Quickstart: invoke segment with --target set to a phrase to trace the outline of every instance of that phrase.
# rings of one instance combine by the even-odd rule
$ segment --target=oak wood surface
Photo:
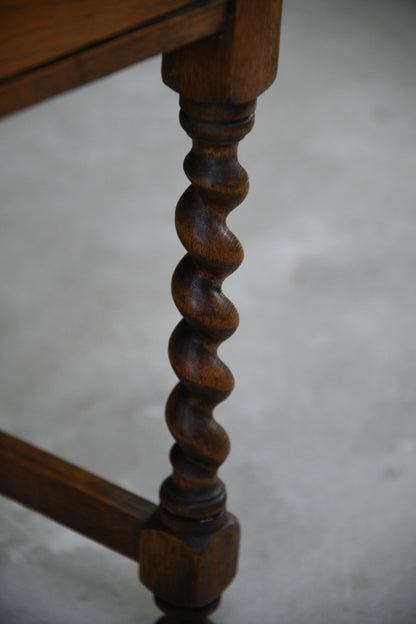
[[[0,431],[0,492],[7,496],[92,539],[136,561],[139,557],[139,539],[141,526],[154,512],[156,508],[152,503],[84,470],[5,433]]]
[[[222,291],[222,281],[238,267],[243,257],[241,245],[227,227],[226,217],[244,198],[248,190],[248,178],[237,157],[237,144],[252,128],[256,98],[273,82],[277,69],[282,0],[201,0],[197,2],[138,2],[144,12],[139,21],[127,28],[135,2],[121,2],[126,12],[110,27],[110,1],[75,1],[73,11],[88,6],[95,15],[103,4],[103,16],[84,15],[85,29],[63,40],[66,51],[54,57],[56,50],[44,61],[0,81],[0,113],[9,112],[163,51],[163,80],[181,95],[181,125],[192,139],[192,148],[183,165],[191,184],[179,201],[176,213],[177,233],[187,252],[175,271],[172,283],[173,298],[183,318],[172,335],[169,347],[170,361],[180,381],[167,399],[166,420],[175,441],[171,451],[172,473],[161,486],[159,507],[5,434],[0,437],[1,487],[4,493],[132,558],[141,556],[140,579],[156,595],[159,606],[177,622],[207,614],[217,606],[220,595],[237,571],[239,523],[226,509],[226,490],[216,473],[229,452],[228,435],[212,415],[216,405],[226,398],[233,389],[233,374],[217,355],[218,346],[233,333],[238,324],[238,312]],[[162,11],[156,17],[146,13],[156,6]],[[85,42],[71,49],[78,36]],[[87,24],[96,26],[95,34],[88,32]],[[19,3],[34,7],[34,1]],[[58,3],[46,1],[51,8]]]
[[[282,5],[282,0],[234,0],[229,6],[226,25],[221,35],[202,40],[185,48],[178,49],[164,56],[162,70],[164,82],[187,99],[199,102],[221,104],[235,104],[247,102],[256,98],[273,83],[277,73]]]
[[[0,22],[1,28],[0,51],[0,80],[49,62],[122,33],[151,23],[179,9],[190,8],[200,3],[187,0],[104,0],[20,0],[0,1]]]
[[[172,293],[175,304],[183,317],[172,334],[169,345],[170,362],[179,380],[168,400],[166,408],[166,421],[175,441],[170,456],[173,472],[164,482],[160,491],[161,509],[144,527],[141,536],[140,580],[165,604],[191,609],[211,608],[235,575],[238,558],[239,526],[237,519],[226,511],[226,489],[216,472],[228,455],[230,444],[226,431],[214,418],[215,406],[228,397],[234,386],[233,374],[216,352],[221,343],[232,335],[238,326],[239,317],[235,307],[222,291],[222,283],[240,264],[243,258],[242,245],[227,226],[227,217],[244,199],[248,190],[248,177],[237,156],[238,144],[253,127],[255,101],[228,107],[195,103],[181,98],[180,124],[192,139],[192,148],[184,162],[184,170],[191,184],[179,200],[176,210],[176,227],[178,235],[187,252],[175,270],[172,280]]]
[[[230,444],[226,431],[213,418],[214,407],[229,396],[234,386],[233,374],[217,354],[218,346],[233,334],[238,325],[239,317],[235,307],[222,291],[222,283],[240,264],[243,258],[242,245],[228,227],[226,220],[230,212],[242,202],[248,191],[248,177],[237,156],[238,142],[253,128],[255,101],[229,109],[200,105],[182,99],[180,120],[183,128],[193,140],[192,149],[184,160],[184,170],[191,184],[179,200],[176,210],[176,227],[179,238],[188,252],[176,268],[172,280],[172,292],[174,301],[183,318],[172,334],[169,345],[170,362],[179,380],[167,402],[166,417],[169,428],[176,442],[171,452],[173,474],[161,488],[161,505],[172,515],[200,520],[213,518],[224,511],[225,499],[225,487],[217,476],[217,471],[228,455]]]
[[[156,54],[167,52],[218,32],[224,27],[227,5],[226,0],[201,0],[192,2],[181,0],[135,1],[104,1],[72,2],[68,0],[61,2],[26,0],[17,3],[9,2],[0,3],[0,115],[8,114],[56,94],[101,77]]]

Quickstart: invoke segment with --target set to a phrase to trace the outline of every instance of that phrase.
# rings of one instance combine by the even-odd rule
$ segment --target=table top
[[[31,0],[11,0],[0,2],[0,116],[12,112],[55,94],[108,74],[153,55],[173,50],[218,32],[225,26],[228,0],[117,0]]]

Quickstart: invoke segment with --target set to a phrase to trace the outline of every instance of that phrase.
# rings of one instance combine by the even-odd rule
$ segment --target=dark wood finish
[[[0,439],[1,489],[7,495],[136,560],[140,557],[140,579],[155,595],[159,606],[168,616],[166,622],[198,621],[216,608],[221,594],[234,576],[238,563],[239,522],[226,509],[226,490],[216,473],[229,452],[229,437],[212,415],[216,405],[225,399],[233,389],[233,374],[217,355],[218,346],[234,332],[238,324],[238,312],[222,291],[222,281],[238,267],[243,257],[242,246],[226,225],[227,216],[244,198],[248,190],[248,176],[237,160],[237,143],[252,129],[256,99],[273,81],[277,70],[282,0],[204,0],[189,2],[178,0],[99,0],[64,0],[58,3],[47,0],[0,3],[0,31],[6,35],[0,47],[4,62],[0,75],[0,114],[10,112],[160,52],[164,52],[162,72],[164,82],[180,94],[182,126],[192,140],[192,148],[183,165],[191,184],[180,200],[176,212],[176,230],[187,252],[175,271],[172,282],[173,298],[183,318],[174,331],[169,344],[170,361],[179,379],[167,402],[166,419],[175,442],[171,452],[172,473],[161,486],[159,507],[112,484],[2,433]]]
[[[177,267],[172,279],[172,292],[175,303],[183,317],[173,333],[169,345],[170,362],[180,381],[169,398],[166,410],[167,423],[176,442],[170,454],[174,473],[164,484],[161,491],[161,501],[163,509],[176,516],[206,521],[216,517],[225,510],[225,488],[217,476],[217,470],[229,453],[229,440],[226,433],[213,417],[213,410],[217,404],[227,398],[234,386],[233,374],[217,355],[218,346],[235,332],[238,324],[238,311],[221,290],[223,280],[237,269],[243,258],[243,251],[240,243],[228,228],[226,222],[227,215],[242,202],[248,191],[248,176],[237,160],[237,143],[251,130],[254,120],[255,102],[228,109],[199,105],[182,99],[181,106],[181,124],[193,140],[193,148],[184,161],[184,170],[192,184],[179,201],[176,211],[176,227],[179,238],[188,252]],[[222,120],[217,121],[219,112]]]
[[[154,512],[156,508],[152,503],[82,469],[0,431],[0,492],[9,497],[110,548],[135,561],[139,559],[139,537],[141,528]]]
[[[192,150],[185,159],[184,168],[191,184],[179,201],[176,211],[176,225],[178,236],[188,252],[176,269],[172,282],[173,298],[183,318],[172,334],[169,346],[170,361],[180,381],[167,401],[166,420],[175,442],[171,451],[172,475],[163,483],[160,493],[160,509],[142,529],[140,579],[154,594],[165,612],[182,621],[197,609],[211,611],[236,572],[238,555],[239,526],[237,520],[226,511],[226,493],[224,485],[218,478],[217,470],[228,454],[229,442],[226,432],[213,418],[213,410],[233,389],[233,374],[217,355],[218,346],[234,332],[238,324],[238,312],[222,291],[222,281],[241,264],[243,256],[241,245],[225,224],[227,216],[244,198],[248,190],[248,176],[237,160],[237,144],[252,128],[257,96],[273,82],[277,69],[281,8],[281,0],[237,0],[231,3],[225,30],[218,35],[163,56],[162,74],[164,82],[181,94],[181,125],[192,139]]]
[[[271,85],[276,76],[278,61],[282,0],[236,0],[231,3],[225,30],[221,35],[206,39],[186,48],[180,49],[164,56],[162,69],[164,82],[187,99],[200,102],[223,104],[230,103],[234,104],[247,102],[256,98]]]
[[[202,525],[196,527],[191,524],[188,528],[184,523],[175,526],[167,520],[166,516],[159,512],[143,527],[140,538],[140,578],[143,584],[154,593],[156,597],[164,606],[164,611],[171,615],[173,610],[182,609],[181,615],[185,615],[187,609],[198,610],[207,614],[217,606],[221,594],[234,577],[237,566],[239,535],[239,525],[235,517],[227,512],[221,519],[209,527]]]
[[[0,80],[29,70],[69,55],[79,50],[102,42],[138,28],[143,28],[155,22],[166,20],[169,14],[184,14],[199,5],[208,4],[187,0],[118,0],[115,4],[114,0],[45,0],[12,0],[0,2],[0,20],[2,36],[0,43],[0,57],[2,61],[0,68]]]
[[[156,54],[180,47],[218,32],[225,25],[226,11],[226,0],[204,0],[196,2],[174,0],[142,1],[79,1],[67,0],[59,3],[48,1],[22,0],[18,2],[0,3],[0,115],[5,115],[54,95],[103,76]]]
[[[163,483],[160,494],[161,510],[154,519],[144,527],[141,538],[141,580],[160,599],[177,607],[200,608],[215,602],[234,577],[237,568],[239,529],[238,521],[225,511],[226,494],[224,484],[218,479],[217,470],[229,452],[229,440],[225,431],[213,418],[213,409],[231,393],[234,383],[232,373],[217,355],[218,345],[234,333],[238,323],[238,312],[221,290],[223,280],[237,268],[243,259],[242,246],[226,225],[227,214],[241,203],[248,190],[248,176],[237,160],[237,144],[253,127],[255,102],[228,108],[204,105],[181,100],[181,124],[193,141],[193,148],[185,159],[184,168],[191,184],[178,203],[176,211],[176,226],[179,237],[188,252],[178,266],[173,276],[172,287],[173,298],[183,318],[173,333],[169,345],[170,361],[180,381],[169,397],[166,410],[167,424],[176,441],[171,452],[173,474]]]

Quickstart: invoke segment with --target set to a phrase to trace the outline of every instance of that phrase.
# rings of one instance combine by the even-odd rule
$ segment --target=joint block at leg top
[[[195,608],[204,607],[218,598],[234,577],[237,567],[239,535],[239,525],[237,520],[232,514],[226,513],[222,523],[215,531],[198,534],[185,532],[174,532],[163,523],[160,513],[156,512],[141,530],[140,543],[140,578],[143,584],[160,599],[172,605],[183,608]]]

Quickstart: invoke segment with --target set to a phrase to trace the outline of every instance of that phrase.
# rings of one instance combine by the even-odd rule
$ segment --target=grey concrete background
[[[251,177],[251,194],[229,221],[246,248],[245,264],[223,286],[242,314],[239,331],[220,351],[236,375],[236,391],[215,414],[231,435],[233,450],[221,472],[228,485],[230,509],[242,519],[243,537],[239,575],[225,596],[214,624],[410,624],[416,621],[416,452],[415,394],[416,82],[415,5],[414,1],[288,0],[284,9],[279,80],[259,101],[256,126],[241,146],[240,156]],[[170,469],[166,453],[172,442],[163,422],[164,401],[175,381],[166,356],[167,339],[178,318],[168,293],[171,271],[183,253],[173,229],[173,207],[186,184],[180,163],[190,144],[177,122],[177,97],[160,83],[158,58],[1,121],[0,300],[0,421],[7,430],[156,501],[158,485]],[[9,624],[153,623],[158,613],[148,593],[136,581],[136,565],[9,501],[1,500],[0,621]]]

